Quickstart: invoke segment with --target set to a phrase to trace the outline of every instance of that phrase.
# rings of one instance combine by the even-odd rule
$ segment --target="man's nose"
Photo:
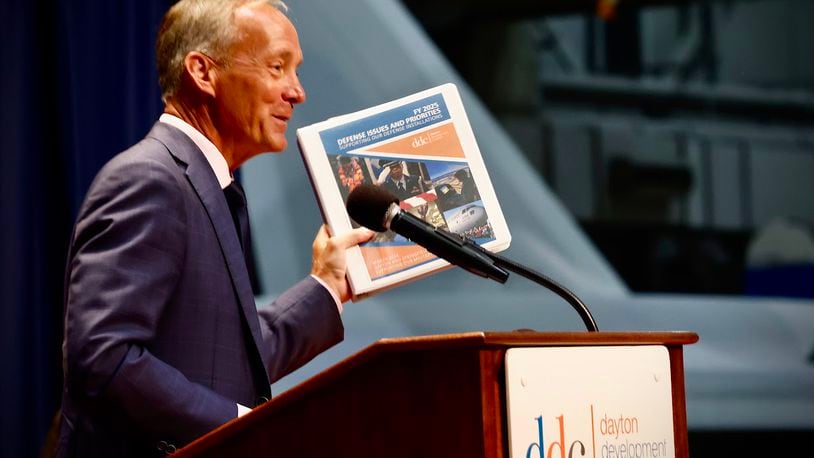
[[[285,100],[293,105],[293,104],[297,104],[302,103],[306,100],[306,93],[304,87],[300,83],[298,79],[295,79],[289,86],[285,92],[284,95]]]

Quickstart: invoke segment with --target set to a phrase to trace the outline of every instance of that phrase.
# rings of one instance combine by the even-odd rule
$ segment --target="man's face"
[[[403,175],[402,165],[400,164],[395,164],[390,166],[390,175],[394,181],[400,181]]]
[[[229,51],[217,73],[215,98],[212,118],[224,143],[228,145],[236,156],[236,166],[261,152],[280,152],[288,146],[285,134],[295,104],[305,102],[305,92],[298,79],[297,70],[302,61],[302,53],[295,28],[284,14],[267,3],[239,8],[236,12],[235,23],[241,34],[241,38]]]

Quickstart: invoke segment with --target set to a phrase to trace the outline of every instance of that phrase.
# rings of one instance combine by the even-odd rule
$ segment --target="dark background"
[[[0,28],[0,60],[3,68],[0,89],[0,147],[2,151],[2,264],[2,315],[0,327],[4,365],[0,385],[0,457],[38,456],[45,434],[58,408],[61,389],[61,354],[63,278],[66,252],[74,217],[89,185],[101,165],[119,151],[143,137],[162,109],[156,76],[153,47],[160,18],[171,2],[167,0],[122,0],[110,1],[76,0],[3,0],[0,11],[5,23]]]

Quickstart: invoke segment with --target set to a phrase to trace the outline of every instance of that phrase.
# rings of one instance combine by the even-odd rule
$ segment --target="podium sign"
[[[672,392],[669,354],[665,346],[619,346],[512,348],[506,351],[506,386],[509,444],[511,458],[650,458],[675,457]]]

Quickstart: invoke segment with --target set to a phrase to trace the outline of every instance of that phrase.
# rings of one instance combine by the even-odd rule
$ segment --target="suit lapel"
[[[241,310],[251,332],[263,369],[268,358],[267,349],[264,344],[246,262],[224,194],[212,169],[203,154],[187,135],[172,126],[158,121],[148,135],[164,143],[172,155],[187,165],[185,173],[190,183],[200,199],[211,221],[234,286]]]

